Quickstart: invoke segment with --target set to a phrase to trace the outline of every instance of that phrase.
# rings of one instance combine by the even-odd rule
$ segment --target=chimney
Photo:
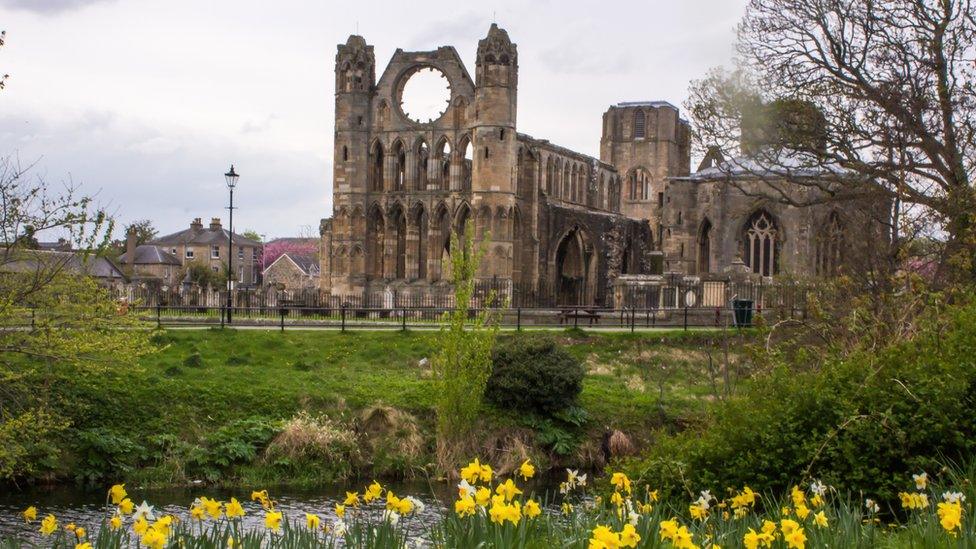
[[[198,217],[193,220],[190,225],[190,228],[196,230],[202,230],[203,227],[201,218]]]
[[[215,217],[211,219],[210,225],[209,227],[211,231],[219,231],[221,228],[221,223],[220,218]]]
[[[130,227],[127,232],[126,237],[126,260],[124,263],[124,273],[126,276],[131,278],[134,272],[134,262],[136,257],[137,237],[136,227]]]

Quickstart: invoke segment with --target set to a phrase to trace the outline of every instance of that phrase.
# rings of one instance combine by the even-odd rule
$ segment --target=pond
[[[27,526],[19,513],[33,504],[38,510],[38,520],[49,514],[54,514],[62,525],[72,522],[89,530],[93,535],[101,520],[110,516],[113,506],[106,506],[106,489],[93,490],[67,485],[49,487],[33,487],[20,491],[6,489],[0,493],[0,539],[16,536],[28,540],[39,540],[39,521]],[[189,506],[197,497],[206,496],[227,502],[234,496],[240,501],[246,512],[243,522],[245,527],[263,528],[263,510],[258,502],[250,501],[251,489],[230,489],[205,486],[163,489],[142,489],[127,484],[126,489],[135,505],[145,501],[152,505],[157,516],[170,513],[183,520],[189,519]],[[319,515],[323,522],[331,523],[336,517],[334,506],[345,498],[345,488],[355,489],[361,494],[368,482],[359,481],[337,486],[308,489],[267,487],[269,494],[277,503],[277,507],[287,519],[304,525],[306,512]],[[413,496],[424,504],[423,510],[405,519],[410,530],[423,537],[427,526],[436,523],[456,497],[455,485],[442,482],[415,481],[383,484],[384,488],[392,489],[398,497]],[[555,477],[535,479],[524,488],[527,495],[534,491],[538,500],[552,502],[559,481]]]

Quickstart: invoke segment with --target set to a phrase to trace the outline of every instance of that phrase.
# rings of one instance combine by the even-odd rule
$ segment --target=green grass
[[[433,356],[436,332],[419,331],[391,332],[271,331],[212,329],[159,331],[154,337],[161,350],[142,359],[133,371],[109,371],[79,380],[63,380],[57,389],[66,402],[85,402],[68,413],[75,429],[97,433],[96,450],[74,451],[61,474],[77,475],[82,465],[96,472],[88,478],[99,482],[98,471],[114,470],[112,476],[159,484],[189,480],[183,466],[202,439],[212,441],[220,429],[251,418],[282,422],[301,412],[347,418],[361,409],[382,403],[413,414],[432,448],[433,424],[433,398],[429,373],[418,361]],[[674,428],[698,415],[715,390],[704,368],[704,356],[698,349],[713,337],[689,332],[657,332],[653,334],[589,333],[576,330],[555,334],[569,351],[584,361],[588,369],[579,403],[589,416],[582,438],[599,440],[606,428],[623,430],[640,446],[659,427]],[[486,430],[518,424],[518,417],[508,411],[485,408]],[[259,458],[244,456],[236,469],[267,478],[269,471],[254,471]],[[651,373],[664,363],[670,374],[662,381]],[[299,483],[315,483],[314,478],[296,479]],[[228,453],[245,452],[231,445]],[[235,473],[225,473],[228,483]],[[116,449],[118,455],[103,457]]]

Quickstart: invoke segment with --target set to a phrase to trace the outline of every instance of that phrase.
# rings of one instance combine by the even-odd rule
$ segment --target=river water
[[[54,514],[62,525],[72,522],[84,527],[92,534],[102,519],[110,515],[112,507],[106,505],[106,490],[93,491],[71,486],[58,486],[48,488],[40,487],[17,491],[5,489],[0,495],[0,539],[11,537],[33,540],[38,540],[39,520],[28,526],[19,514],[31,504],[38,508],[38,520],[49,514]],[[236,490],[207,487],[168,489],[139,489],[126,485],[130,499],[137,504],[145,501],[154,506],[156,515],[172,514],[186,521],[189,517],[189,506],[196,497],[205,496],[226,501],[235,496],[245,508],[246,514],[243,520],[245,527],[263,528],[263,510],[257,502],[250,501],[250,490]],[[305,512],[319,515],[324,523],[331,523],[336,517],[333,507],[345,498],[345,491],[339,487],[312,489],[268,488],[269,494],[277,503],[277,508],[290,520],[305,524]],[[398,497],[413,496],[424,503],[424,510],[409,518],[411,530],[423,533],[425,524],[434,523],[454,497],[454,488],[444,483],[428,484],[420,482],[401,483],[388,486]],[[365,486],[350,485],[362,494]]]
[[[39,520],[48,514],[54,514],[62,525],[73,522],[94,534],[101,520],[110,516],[114,506],[106,506],[106,489],[90,490],[68,485],[60,485],[52,487],[33,487],[19,491],[0,488],[0,539],[12,537],[36,541],[40,539],[38,532]],[[264,511],[257,502],[250,501],[251,489],[224,489],[205,486],[167,489],[143,489],[127,485],[126,489],[133,502],[138,504],[144,501],[155,507],[155,515],[172,514],[186,521],[189,517],[189,506],[197,497],[206,496],[226,502],[235,496],[245,508],[246,514],[243,520],[245,527],[263,528]],[[324,523],[336,520],[334,506],[345,498],[345,489],[355,490],[362,494],[366,485],[361,482],[341,486],[310,489],[259,487],[267,488],[277,507],[289,520],[305,524],[305,512],[319,515]],[[412,496],[424,503],[424,509],[406,519],[410,530],[425,538],[426,525],[434,524],[456,498],[456,487],[443,482],[429,483],[421,481],[383,484],[399,497]],[[552,500],[558,480],[553,478],[537,479],[524,488],[527,495],[534,492],[536,498],[544,502]],[[19,514],[32,504],[38,508],[38,520],[28,526]]]

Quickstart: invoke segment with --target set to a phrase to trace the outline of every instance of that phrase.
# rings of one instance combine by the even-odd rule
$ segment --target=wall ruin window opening
[[[743,237],[744,253],[744,261],[751,271],[765,277],[772,276],[778,272],[778,255],[779,238],[777,226],[772,216],[763,210],[759,210],[750,217],[746,225]]]

